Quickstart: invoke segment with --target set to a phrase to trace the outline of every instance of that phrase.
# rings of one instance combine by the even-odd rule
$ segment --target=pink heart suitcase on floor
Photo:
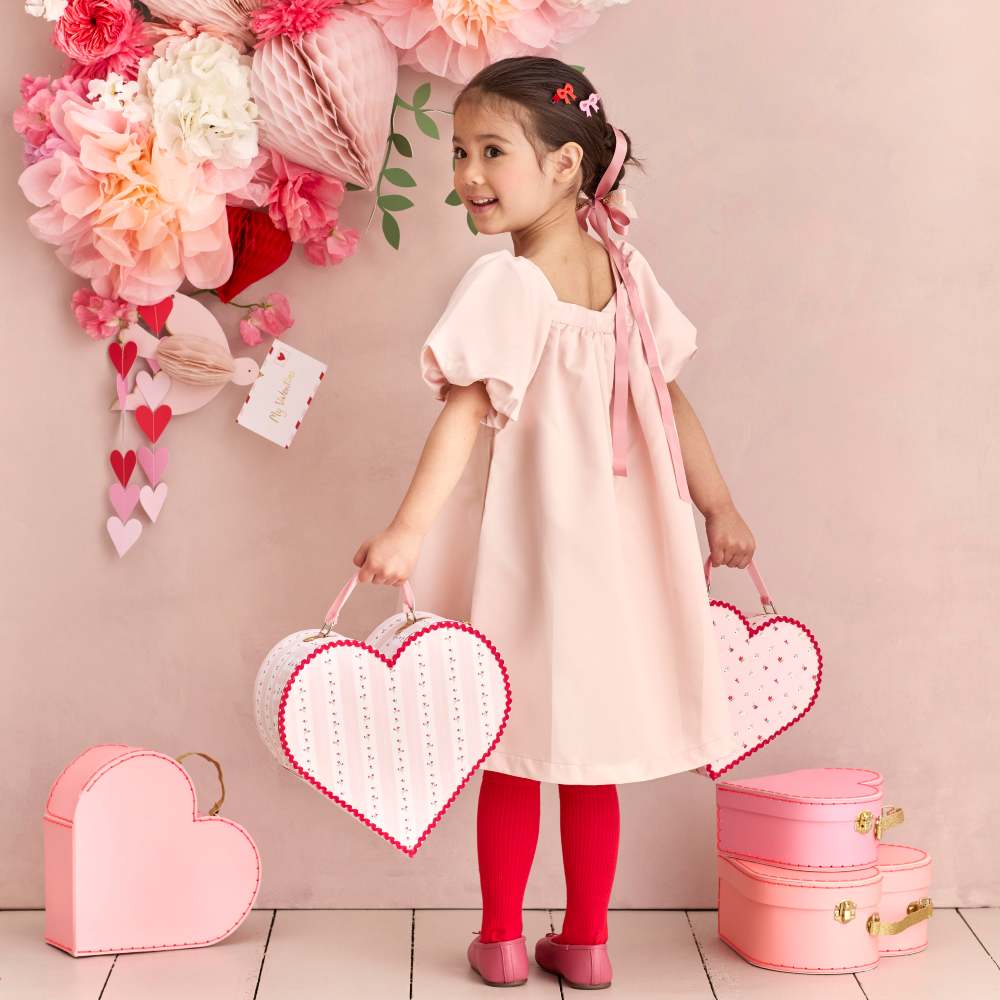
[[[721,780],[716,783],[717,823],[717,850],[728,855],[779,867],[845,871],[869,868],[876,864],[879,843],[887,829],[904,821],[903,809],[883,805],[883,777],[877,772],[864,769],[838,768],[805,769],[748,779]]]
[[[851,871],[821,870],[791,870],[718,853],[718,937],[751,964],[777,971],[811,974],[851,973],[874,969],[883,955],[903,955],[922,950],[927,944],[927,921],[934,909],[928,894],[931,862],[925,851],[900,845],[879,845],[875,865]]]
[[[217,814],[222,798],[204,815],[199,813],[194,785],[179,760],[157,751],[122,745],[99,745],[88,748],[69,763],[52,785],[43,817],[44,857],[45,941],[75,957],[201,947],[219,942],[234,932],[250,912],[261,882],[260,853],[244,827]]]

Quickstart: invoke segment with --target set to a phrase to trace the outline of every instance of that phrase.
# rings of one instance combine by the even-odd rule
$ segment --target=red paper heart
[[[110,344],[108,348],[108,353],[113,365],[122,378],[126,377],[132,366],[137,355],[137,344],[133,341],[128,341],[123,345],[116,341]]]
[[[163,328],[173,308],[173,297],[171,296],[154,305],[136,307],[139,315],[155,334],[159,334]]]
[[[279,352],[279,354],[277,357],[278,362],[279,361],[283,361],[287,359],[283,352]]]
[[[222,302],[228,302],[248,286],[270,274],[286,262],[291,253],[292,243],[287,232],[276,228],[267,213],[230,205],[227,210],[230,239],[233,247],[234,263],[230,278],[215,290]]]
[[[151,443],[155,444],[172,417],[172,411],[170,405],[164,404],[157,408],[155,412],[145,405],[139,406],[134,413],[137,422]]]
[[[133,449],[123,453],[117,450],[115,450],[110,453],[109,459],[112,467],[122,487],[126,487],[128,483],[136,464],[136,453]]]

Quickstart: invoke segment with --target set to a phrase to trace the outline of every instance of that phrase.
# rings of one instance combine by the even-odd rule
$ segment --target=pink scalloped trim
[[[77,949],[46,935],[43,940],[73,955],[120,953],[141,951],[145,952],[211,945],[222,940],[235,931],[244,920],[257,896],[261,879],[261,863],[258,849],[246,829],[226,817],[218,816],[199,816],[197,810],[197,794],[189,775],[180,763],[168,755],[156,751],[132,749],[124,745],[123,749],[132,751],[101,765],[81,788],[80,794],[90,789],[102,777],[115,768],[133,759],[144,756],[152,756],[167,761],[181,773],[188,785],[192,800],[192,822],[220,822],[231,826],[243,835],[253,850],[256,866],[256,881],[246,907],[230,927],[216,937],[200,941],[127,947],[116,945],[109,945],[93,949]],[[70,765],[94,747],[90,747],[71,761],[53,784],[53,790]],[[63,818],[46,816],[42,819],[51,822]],[[72,829],[72,821],[64,824]],[[113,744],[101,746],[117,747]]]
[[[471,778],[497,745],[506,727],[511,707],[511,693],[509,677],[504,661],[494,644],[482,633],[467,623],[446,620],[436,622],[410,636],[404,641],[391,659],[363,641],[347,639],[334,640],[318,647],[296,665],[284,687],[278,709],[278,722],[279,738],[286,757],[299,775],[405,854],[412,858]],[[428,633],[441,628],[457,629],[474,635],[488,647],[500,668],[506,692],[505,710],[496,736],[491,744],[464,778],[412,848],[408,848],[387,832],[372,822],[349,803],[338,796],[301,767],[287,744],[285,726],[285,709],[292,686],[298,674],[320,653],[331,648],[352,646],[364,649],[386,664],[387,668],[392,669],[409,645]]]
[[[799,714],[764,740],[742,754],[717,772],[710,763],[705,765],[707,776],[715,780],[764,747],[803,718],[810,710],[816,702],[821,685],[823,664],[822,653],[813,633],[805,624],[798,620],[784,615],[774,615],[759,626],[755,628],[739,609],[730,603],[712,598],[708,604],[727,608],[736,614],[743,622],[747,629],[749,639],[761,632],[771,625],[780,621],[787,622],[799,628],[805,633],[817,654],[817,674],[815,688],[808,703]]]

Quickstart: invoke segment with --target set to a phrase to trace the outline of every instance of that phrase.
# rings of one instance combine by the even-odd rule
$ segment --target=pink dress
[[[560,300],[539,265],[506,249],[480,256],[468,269],[420,351],[421,377],[443,401],[449,386],[484,381],[492,406],[482,423],[469,463],[427,535],[411,579],[419,607],[474,624],[496,644],[509,672],[512,701],[508,725],[483,768],[548,782],[579,784],[628,783],[691,770],[736,748],[710,612],[693,506],[680,498],[655,392],[635,322],[629,318],[628,476],[613,475],[610,413],[615,345],[613,298],[601,312]],[[651,323],[665,379],[669,383],[696,350],[695,329],[657,282],[642,254],[620,240]]]

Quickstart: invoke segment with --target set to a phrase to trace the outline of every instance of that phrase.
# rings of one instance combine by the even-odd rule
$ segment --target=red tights
[[[510,940],[522,934],[522,904],[539,834],[540,781],[483,769],[478,803],[477,842],[483,909],[480,939],[484,942]],[[567,902],[563,925],[556,942],[571,944],[603,944],[608,940],[607,913],[618,854],[620,819],[616,785],[559,785],[561,844],[567,891]]]

